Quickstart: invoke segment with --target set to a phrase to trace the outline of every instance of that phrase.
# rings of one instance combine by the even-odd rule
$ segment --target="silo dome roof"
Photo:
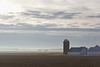
[[[64,42],[69,42],[69,40],[65,39]]]

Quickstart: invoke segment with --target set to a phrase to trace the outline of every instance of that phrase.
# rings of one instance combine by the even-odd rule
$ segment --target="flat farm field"
[[[100,67],[100,56],[71,56],[60,54],[9,54],[11,55],[7,54],[9,55],[5,54],[7,55],[0,55],[0,67]]]

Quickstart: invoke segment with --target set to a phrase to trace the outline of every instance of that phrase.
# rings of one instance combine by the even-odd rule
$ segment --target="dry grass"
[[[0,55],[0,67],[100,67],[100,57],[98,56],[99,57],[95,56],[70,56],[59,54],[23,54],[19,55],[21,54],[17,55],[16,54],[14,55]]]

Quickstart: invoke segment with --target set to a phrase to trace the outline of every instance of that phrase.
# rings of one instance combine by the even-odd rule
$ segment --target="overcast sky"
[[[0,0],[0,48],[5,48],[9,47],[14,48],[62,48],[62,43],[64,39],[68,39],[71,43],[72,48],[73,47],[82,46],[90,47],[91,46],[100,45],[100,0]]]

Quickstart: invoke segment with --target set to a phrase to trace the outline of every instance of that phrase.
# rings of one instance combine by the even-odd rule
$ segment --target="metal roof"
[[[95,47],[90,47],[88,51],[89,52],[100,52],[100,48],[97,44]]]
[[[83,49],[85,48],[87,51],[87,48],[85,47],[73,47],[68,51],[71,52],[79,52]]]

